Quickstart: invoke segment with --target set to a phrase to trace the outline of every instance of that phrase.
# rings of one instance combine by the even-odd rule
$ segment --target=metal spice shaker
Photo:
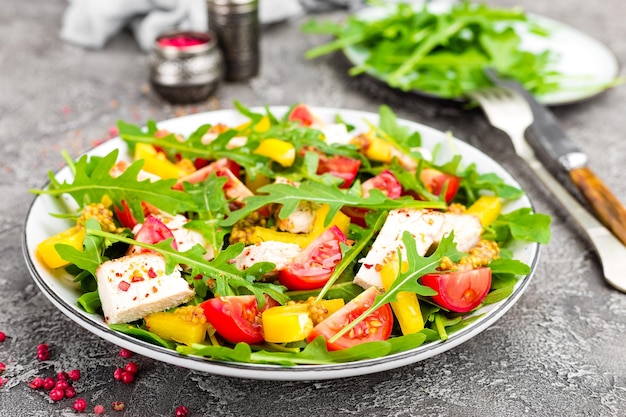
[[[225,78],[229,81],[243,81],[258,74],[260,62],[260,28],[258,12],[258,0],[207,0],[209,28],[217,34],[219,44],[222,50],[226,67]]]
[[[162,97],[172,103],[182,104],[199,102],[204,100],[214,93],[223,78],[224,67],[222,55],[217,43],[217,36],[211,32],[171,31],[162,34],[157,38],[149,55],[150,67],[150,81],[153,89]]]

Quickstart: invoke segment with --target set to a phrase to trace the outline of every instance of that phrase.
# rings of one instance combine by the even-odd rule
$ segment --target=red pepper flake
[[[153,268],[150,268],[147,272],[149,278],[155,278],[157,277],[157,273],[155,272]]]
[[[366,269],[370,269],[375,265],[371,264],[363,264],[363,265]]]
[[[112,408],[116,411],[123,411],[125,406],[124,402],[116,401],[112,403]]]
[[[158,291],[158,288],[155,286],[152,287],[152,292],[155,293],[159,292]]]
[[[118,288],[122,291],[126,292],[130,287],[131,284],[125,281],[121,281],[118,285]]]
[[[140,282],[146,280],[141,276],[133,276],[131,280],[131,282]]]

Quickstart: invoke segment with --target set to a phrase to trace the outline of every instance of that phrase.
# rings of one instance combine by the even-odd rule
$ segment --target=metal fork
[[[495,127],[501,130],[510,137],[518,156],[524,160],[529,167],[541,181],[576,221],[592,243],[600,261],[606,281],[619,291],[626,292],[626,247],[576,200],[548,171],[536,157],[534,152],[525,139],[525,130],[534,123],[531,109],[523,97],[514,91],[501,87],[490,87],[472,92],[468,95],[479,103],[490,123]]]

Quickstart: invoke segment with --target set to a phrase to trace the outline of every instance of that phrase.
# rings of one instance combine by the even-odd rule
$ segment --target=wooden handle
[[[600,179],[587,167],[583,167],[574,169],[570,171],[570,177],[582,194],[599,219],[622,243],[626,245],[626,209],[623,205]]]

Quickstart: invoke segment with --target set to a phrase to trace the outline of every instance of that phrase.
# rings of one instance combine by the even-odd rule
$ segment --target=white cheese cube
[[[164,257],[158,254],[149,252],[130,255],[104,262],[96,271],[98,289],[105,321],[110,324],[131,322],[142,318],[152,313],[175,307],[190,300],[195,294],[181,274],[181,270],[179,266],[170,274],[166,274],[165,270],[166,264]]]
[[[479,220],[474,216],[462,214],[444,213],[437,211],[412,209],[405,209],[391,210],[387,219],[367,255],[360,261],[362,264],[353,281],[356,284],[364,288],[375,286],[382,291],[383,287],[379,272],[385,258],[399,249],[406,260],[405,248],[401,238],[405,231],[410,232],[416,243],[417,253],[421,256],[427,254],[432,245],[439,243],[443,237],[454,231],[454,240],[457,245],[457,249],[461,251],[467,251],[480,241],[482,227]]]

